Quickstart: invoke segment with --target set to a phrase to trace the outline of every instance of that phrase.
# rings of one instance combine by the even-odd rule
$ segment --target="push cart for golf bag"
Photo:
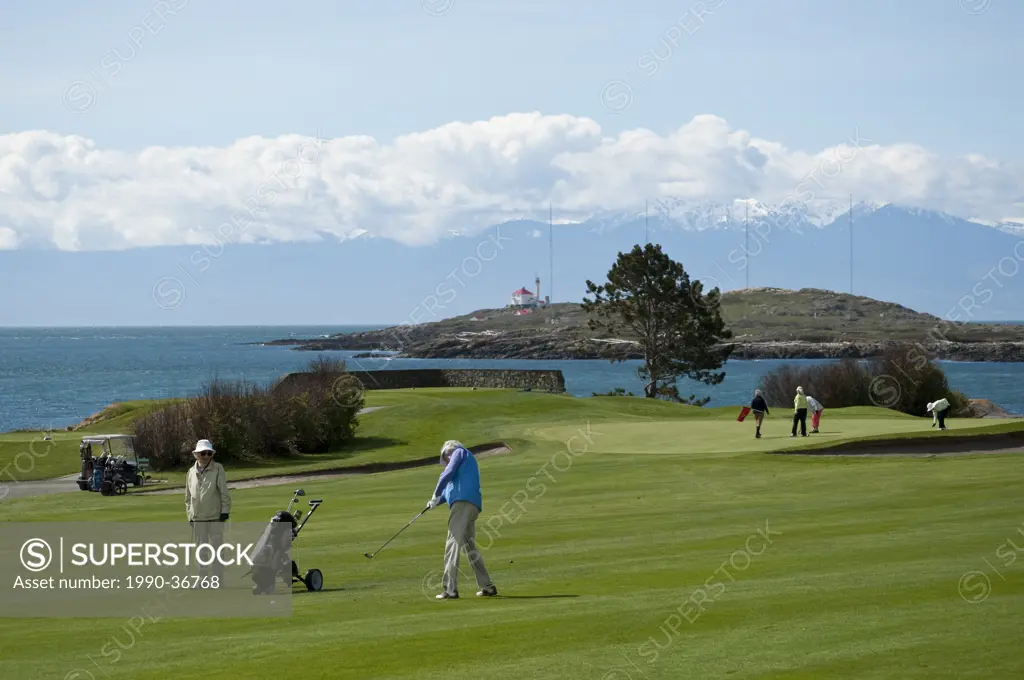
[[[321,591],[323,584],[323,576],[319,569],[311,569],[301,576],[296,562],[289,558],[289,551],[294,540],[322,502],[322,499],[309,500],[310,509],[303,519],[301,509],[293,514],[292,509],[298,498],[305,495],[303,488],[295,491],[287,510],[276,512],[253,550],[253,567],[247,575],[251,575],[253,583],[252,590],[255,595],[274,593],[277,578],[290,588],[293,583],[300,582],[310,591]]]

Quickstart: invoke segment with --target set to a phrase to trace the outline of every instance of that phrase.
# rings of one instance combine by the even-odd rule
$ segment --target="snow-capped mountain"
[[[567,299],[580,299],[586,280],[600,281],[617,255],[648,238],[685,266],[689,274],[725,291],[758,285],[791,288],[813,287],[849,291],[901,304],[951,320],[1024,319],[1024,275],[1024,245],[1024,231],[1014,231],[1014,224],[985,225],[940,211],[889,203],[862,202],[853,204],[852,234],[850,210],[798,204],[770,205],[755,200],[724,203],[661,202],[643,211],[602,211],[577,225],[555,226],[552,242],[557,259],[553,270],[561,292],[571,286]],[[509,255],[511,259],[525,257],[544,270],[547,248]],[[546,232],[547,227],[529,223]]]
[[[651,229],[703,232],[709,230],[743,231],[744,227],[755,229],[760,225],[798,233],[849,223],[851,206],[828,202],[816,204],[797,202],[767,204],[756,199],[737,199],[730,202],[700,201],[686,201],[675,197],[649,200],[646,213],[642,210],[602,210],[593,213],[586,218],[562,222],[586,225],[592,231],[602,233],[609,232],[645,219]],[[885,208],[892,208],[892,215],[901,214],[909,218],[936,219],[946,223],[967,222],[984,225],[1015,235],[1024,235],[1024,223],[1012,221],[993,223],[957,216],[945,212],[905,205],[868,201],[861,201],[853,204],[853,220],[861,219]]]
[[[998,229],[1012,235],[1020,237],[1024,237],[1024,223],[1018,222],[1012,222],[1008,221],[995,224],[994,226]]]
[[[582,300],[587,280],[603,282],[617,255],[650,238],[708,287],[733,290],[750,286],[832,289],[894,302],[950,320],[1024,320],[1024,225],[1013,221],[990,226],[937,211],[890,204],[855,203],[851,234],[849,206],[770,205],[753,200],[726,204],[667,202],[648,206],[646,225],[642,200],[639,210],[599,212],[591,216],[553,212],[559,221],[549,232],[548,214],[496,224],[468,221],[447,238],[426,246],[410,247],[382,238],[358,238],[338,243],[227,246],[207,272],[191,267],[196,247],[70,253],[51,250],[0,251],[0,285],[19,292],[9,297],[6,324],[34,318],[35,309],[52,309],[55,300],[69,301],[60,311],[65,322],[87,325],[101,319],[124,324],[218,324],[228,303],[254,322],[300,323],[321,318],[324,323],[389,319],[389,323],[429,321],[507,304],[512,291],[541,279],[541,294],[559,302]],[[174,276],[185,288],[184,302],[172,310],[154,303],[158,282]],[[76,280],[76,295],[68,299],[65,281]],[[61,270],[63,277],[39,276],[40,271]],[[118,277],[96,277],[95,271],[117,271]],[[124,310],[123,316],[110,316],[109,309]],[[366,278],[367,262],[376,274]]]

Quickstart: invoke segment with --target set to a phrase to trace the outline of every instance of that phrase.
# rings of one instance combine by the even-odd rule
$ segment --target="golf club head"
[[[369,553],[363,553],[364,557],[368,558],[369,559],[373,559],[371,558],[374,556]]]
[[[305,494],[304,490],[300,488],[295,491],[294,495],[300,497],[305,495]]]

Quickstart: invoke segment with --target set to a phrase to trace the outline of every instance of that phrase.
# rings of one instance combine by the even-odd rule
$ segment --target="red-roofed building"
[[[520,289],[512,293],[511,300],[511,304],[514,306],[534,306],[537,301],[534,293],[524,288],[520,288]]]

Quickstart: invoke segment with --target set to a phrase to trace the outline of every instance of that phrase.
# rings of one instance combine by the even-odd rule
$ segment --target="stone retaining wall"
[[[566,391],[564,377],[560,370],[451,369],[401,369],[403,370],[349,371],[351,375],[357,378],[365,389],[393,389],[455,387],[503,388],[522,389],[528,387],[536,391],[561,393]],[[285,375],[273,385],[274,390],[302,391],[304,387],[317,378],[313,373],[298,372]]]

